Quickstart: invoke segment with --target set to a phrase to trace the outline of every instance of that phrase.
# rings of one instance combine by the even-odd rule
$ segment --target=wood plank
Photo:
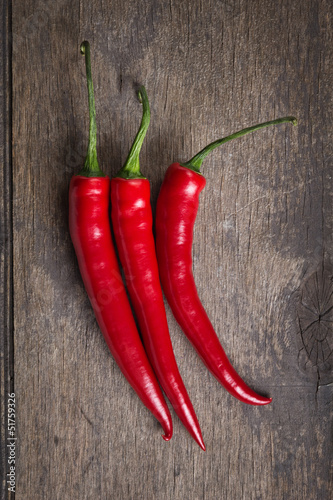
[[[0,156],[3,167],[0,172],[0,208],[1,212],[0,223],[0,319],[2,334],[0,338],[0,448],[0,475],[1,479],[0,488],[0,497],[5,500],[15,498],[8,491],[7,476],[10,466],[8,462],[8,444],[13,441],[8,441],[8,394],[12,393],[14,389],[13,338],[13,290],[12,261],[13,257],[12,224],[12,159],[11,142],[12,120],[11,95],[12,82],[11,77],[11,6],[10,2],[4,1],[0,10],[0,27],[2,43],[2,55],[0,62]]]
[[[78,1],[16,1],[13,6],[13,167],[15,359],[15,386],[18,408],[18,499],[205,499],[329,499],[332,491],[332,441],[330,435],[332,412],[332,330],[329,289],[332,278],[332,98],[332,2],[322,1],[245,2],[162,2]],[[283,126],[262,131],[224,146],[204,162],[203,172],[208,182],[202,196],[194,237],[193,258],[198,291],[225,348],[237,370],[254,389],[273,396],[273,403],[265,408],[250,408],[231,398],[205,369],[167,309],[170,331],[177,361],[203,429],[207,452],[200,452],[173,412],[174,438],[167,444],[160,437],[161,429],[128,385],[108,351],[96,323],[81,280],[68,232],[68,184],[83,162],[87,143],[88,121],[84,62],[78,51],[83,38],[91,41],[98,127],[98,147],[101,167],[113,176],[124,161],[139,124],[141,110],[135,97],[136,84],[145,84],[151,101],[152,121],[141,155],[142,172],[151,179],[153,208],[167,165],[176,160],[185,161],[210,141],[254,123],[292,114],[299,118],[299,127]],[[309,317],[305,311],[311,300],[316,302]],[[320,352],[325,330],[328,347]],[[307,337],[309,321],[315,338]],[[323,313],[329,321],[323,326]]]

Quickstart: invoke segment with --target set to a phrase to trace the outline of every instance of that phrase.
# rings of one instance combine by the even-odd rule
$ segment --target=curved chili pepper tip
[[[160,423],[162,427],[164,434],[161,435],[164,440],[166,441],[170,441],[173,435],[173,425],[172,420],[170,414],[170,418],[165,418],[165,416],[163,415],[154,415]]]
[[[203,451],[206,451],[206,448],[204,443],[202,439],[201,438],[200,442],[198,442],[199,445]]]
[[[270,404],[272,402],[272,398],[270,396],[270,398],[258,395],[250,400],[245,400],[241,399],[236,395],[233,394],[236,398],[241,400],[241,401],[246,403],[258,406],[262,406]]]

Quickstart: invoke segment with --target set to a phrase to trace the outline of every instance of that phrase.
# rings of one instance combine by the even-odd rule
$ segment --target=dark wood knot
[[[328,263],[322,263],[318,269],[312,274],[308,278],[303,284],[300,289],[299,299],[297,305],[297,315],[302,348],[303,352],[303,358],[305,352],[308,362],[322,371],[326,372],[331,370],[333,365],[333,271],[332,266]]]

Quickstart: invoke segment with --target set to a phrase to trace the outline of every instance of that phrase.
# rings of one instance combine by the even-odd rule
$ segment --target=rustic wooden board
[[[17,499],[227,499],[328,499],[332,497],[332,269],[332,83],[333,79],[332,4],[329,0],[260,1],[154,2],[16,0],[12,12],[13,52],[12,137],[4,138],[13,148],[13,275],[15,392],[17,400]],[[202,193],[193,246],[194,271],[199,293],[228,354],[238,371],[253,388],[274,398],[270,406],[258,409],[241,404],[226,393],[207,371],[166,308],[177,361],[202,427],[207,450],[204,454],[186,432],[174,414],[174,438],[167,444],[160,437],[161,429],[130,388],[109,353],[98,328],[82,284],[68,230],[68,188],[70,179],[83,163],[87,142],[88,120],[84,62],[78,47],[83,39],[91,41],[98,127],[99,164],[110,175],[115,174],[125,159],[140,120],[141,109],[134,94],[138,84],[145,84],[151,101],[152,121],[141,155],[142,172],[151,179],[153,208],[166,167],[174,160],[186,160],[208,142],[254,123],[292,114],[299,118],[299,127],[281,125],[225,145],[204,162],[203,172],[208,184]]]
[[[0,174],[0,184],[1,188],[0,201],[1,212],[0,223],[0,317],[2,333],[0,337],[0,448],[0,474],[1,478],[0,489],[0,498],[7,498],[7,484],[8,458],[7,454],[8,448],[8,395],[14,391],[13,332],[13,249],[12,239],[13,235],[12,216],[12,150],[11,146],[12,118],[12,93],[11,64],[12,60],[11,53],[12,49],[11,40],[11,2],[4,1],[0,10],[1,37],[2,41],[2,56],[0,60],[0,154],[2,166]]]

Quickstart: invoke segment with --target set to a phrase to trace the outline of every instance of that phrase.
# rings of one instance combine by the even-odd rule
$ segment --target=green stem
[[[97,129],[96,124],[96,117],[94,93],[91,69],[90,50],[90,46],[88,41],[83,41],[80,47],[81,54],[85,55],[86,72],[88,92],[89,114],[89,137],[88,148],[84,166],[78,175],[89,177],[104,177],[105,175],[99,168],[97,157],[96,140]]]
[[[181,165],[194,171],[201,174],[200,169],[203,161],[206,157],[212,150],[229,141],[238,138],[255,131],[260,129],[265,128],[271,125],[275,125],[283,123],[292,123],[293,125],[297,125],[297,119],[293,117],[284,117],[275,120],[269,121],[246,128],[239,131],[224,138],[215,141],[208,145],[192,158],[192,159],[185,163],[182,163]]]
[[[149,126],[150,120],[150,110],[148,98],[145,87],[141,86],[138,92],[138,98],[143,106],[141,123],[138,131],[125,163],[123,167],[119,171],[116,176],[126,179],[146,179],[140,172],[139,156],[143,142],[145,138]]]

